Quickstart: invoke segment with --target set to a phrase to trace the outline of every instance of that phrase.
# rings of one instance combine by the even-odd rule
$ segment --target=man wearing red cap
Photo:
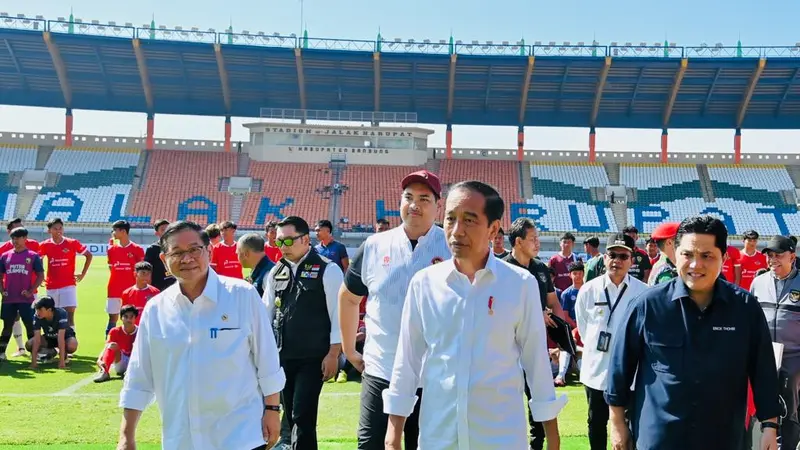
[[[654,264],[649,276],[648,285],[652,286],[669,281],[678,276],[676,267],[673,261],[675,261],[675,238],[679,226],[679,222],[665,222],[656,227],[651,234],[651,237],[659,248],[660,254],[658,261]]]
[[[339,317],[343,352],[355,368],[363,373],[362,377],[357,449],[362,450],[384,450],[389,416],[384,411],[382,392],[389,387],[400,335],[401,319],[410,280],[418,271],[452,257],[443,229],[433,224],[439,215],[441,192],[441,182],[435,174],[422,170],[407,175],[401,182],[400,216],[402,225],[368,237],[355,253],[349,264],[339,296]],[[416,402],[414,413],[404,422],[405,449],[416,449],[418,445],[418,414],[420,402]],[[368,296],[364,318],[366,337],[362,354],[356,350],[356,338],[359,328],[359,306],[364,296]]]

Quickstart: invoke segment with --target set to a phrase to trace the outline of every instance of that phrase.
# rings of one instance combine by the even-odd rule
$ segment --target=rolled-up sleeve
[[[406,417],[411,415],[417,400],[416,392],[419,385],[423,358],[426,351],[426,345],[423,333],[422,319],[420,307],[419,290],[420,280],[415,276],[410,285],[406,297],[401,318],[400,336],[394,362],[389,388],[381,392],[384,405],[384,413],[391,415]]]
[[[552,378],[549,354],[547,347],[547,337],[542,314],[538,307],[540,303],[539,287],[536,280],[532,276],[524,278],[525,287],[524,292],[525,297],[522,302],[522,316],[516,330],[516,342],[520,349],[520,361],[525,372],[527,384],[531,393],[531,399],[529,405],[532,418],[538,422],[548,421],[556,418],[567,402],[567,397],[563,394],[557,397]]]
[[[331,345],[341,343],[341,338],[340,327],[338,317],[338,294],[343,282],[344,276],[340,267],[334,263],[329,263],[326,268],[323,277],[323,283],[326,299],[327,308],[331,324],[330,341]]]
[[[624,407],[628,406],[631,395],[631,386],[634,380],[644,342],[644,296],[639,296],[629,303],[621,320],[612,334],[622,337],[621,339],[611,339],[609,366],[607,378],[607,386],[604,397],[608,405]]]
[[[266,305],[260,301],[258,294],[255,288],[248,289],[251,298],[248,303],[252,306],[252,330],[250,341],[259,387],[263,396],[275,394],[283,390],[286,380],[284,372],[280,365],[279,356],[275,339]]]
[[[752,329],[750,343],[748,367],[748,376],[752,386],[753,398],[756,409],[756,417],[761,421],[776,417],[782,413],[779,401],[779,395],[778,370],[776,365],[772,341],[765,316],[755,297],[749,295],[747,299],[748,312],[751,322]]]
[[[126,409],[143,411],[155,400],[155,393],[150,349],[149,322],[152,309],[152,303],[144,308],[128,365],[120,395],[119,406]]]

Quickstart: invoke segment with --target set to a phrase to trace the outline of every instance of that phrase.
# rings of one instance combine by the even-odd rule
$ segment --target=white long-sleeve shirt
[[[192,304],[176,283],[149,301],[144,309],[120,397],[120,407],[142,411],[155,399],[159,405],[163,425],[162,448],[169,450],[215,450],[250,449],[263,445],[262,421],[264,397],[281,391],[285,383],[285,376],[280,364],[270,320],[255,288],[246,281],[219,276],[210,268],[204,292]]]
[[[325,268],[322,279],[326,300],[327,310],[331,324],[330,341],[331,345],[341,343],[341,336],[338,318],[338,293],[343,281],[343,273],[340,267],[334,262],[330,261]],[[265,278],[264,283],[264,290],[263,301],[266,305],[267,311],[271,322],[274,317],[275,311],[275,299],[274,272],[280,266],[276,264]],[[286,260],[292,273],[296,273],[298,267],[307,258],[308,252],[296,263]]]
[[[474,284],[458,271],[452,259],[419,271],[411,280],[401,319],[400,339],[389,388],[383,392],[384,413],[409,417],[417,400],[415,392],[420,383],[426,396],[421,404],[419,447],[428,450],[478,450],[523,449],[528,447],[526,411],[522,402],[524,368],[532,396],[529,406],[535,421],[553,420],[566,403],[566,396],[556,397],[551,371],[537,282],[529,272],[498,260],[491,254],[485,267],[476,274]],[[425,371],[421,370],[425,358]]]
[[[602,352],[597,349],[600,332],[606,332],[611,334],[611,339],[624,339],[623,332],[615,330],[625,313],[628,303],[640,294],[648,289],[647,285],[631,275],[627,275],[619,286],[614,285],[607,273],[602,276],[588,281],[579,291],[576,299],[575,310],[576,320],[581,339],[584,342],[580,374],[580,382],[586,386],[596,390],[605,390],[607,383],[607,378],[610,359],[610,351]],[[611,309],[623,288],[626,290],[614,308],[613,315]],[[607,299],[604,290],[609,290]]]

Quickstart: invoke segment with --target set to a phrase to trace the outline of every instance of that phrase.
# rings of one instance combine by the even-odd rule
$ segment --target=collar
[[[684,298],[691,298],[687,287],[681,277],[676,277],[676,280],[671,299],[672,302]],[[725,286],[718,276],[714,285],[711,304],[721,300],[727,303],[729,300],[728,295],[725,295]]]
[[[219,277],[213,269],[209,268],[208,271],[208,275],[205,287],[199,298],[203,297],[214,303],[217,303],[218,298],[217,294],[219,282]],[[179,296],[187,297],[182,292],[178,282],[176,282],[167,289],[176,289],[176,298]]]
[[[265,254],[255,266],[252,271],[251,277],[252,275],[254,279],[258,277],[254,276],[256,274],[260,275],[263,272],[265,272],[265,268],[272,262]]]
[[[139,327],[136,324],[132,333],[127,333],[125,330],[124,326],[121,326],[121,330],[122,330],[124,334],[131,336],[132,335],[137,334],[138,330]]]
[[[798,274],[798,272],[797,268],[793,266],[792,270],[790,272],[786,277],[782,278],[778,278],[774,271],[770,270],[769,272],[773,278],[774,279],[779,281],[788,280],[794,279]]]
[[[496,277],[497,262],[499,258],[496,258],[491,250],[488,253],[487,261],[484,267],[476,272],[474,279],[476,282],[484,277],[489,276]],[[449,265],[447,279],[450,280],[457,276],[465,277],[456,267],[454,258],[451,258],[444,262]]]
[[[434,223],[424,234],[418,237],[417,242],[417,246],[418,246],[432,235],[431,231],[438,227]],[[401,236],[405,241],[410,243],[411,240],[406,233],[404,227],[401,225],[389,231],[397,230],[395,231]]]
[[[293,272],[296,270],[299,265],[303,263],[303,262],[309,255],[312,251],[314,251],[312,247],[309,247],[309,249],[305,255],[296,263],[295,263],[284,258],[282,260],[286,262],[290,267]]]
[[[610,285],[614,287],[616,289],[622,289],[623,286],[628,285],[629,285],[630,278],[630,274],[626,274],[626,275],[623,279],[623,280],[619,286],[616,286],[610,278],[610,277],[607,272],[603,274],[603,284],[604,288],[608,287]]]

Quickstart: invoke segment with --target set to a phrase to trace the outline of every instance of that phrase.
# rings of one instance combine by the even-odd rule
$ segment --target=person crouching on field
[[[109,331],[105,348],[97,362],[100,372],[93,382],[99,383],[111,380],[110,371],[112,365],[117,375],[123,378],[127,368],[129,359],[138,330],[136,323],[139,313],[137,307],[133,305],[127,304],[120,309],[120,314],[122,325],[115,327]]]

